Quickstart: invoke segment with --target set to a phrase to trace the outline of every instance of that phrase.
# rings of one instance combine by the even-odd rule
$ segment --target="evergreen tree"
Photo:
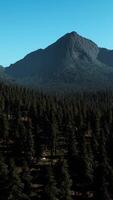
[[[5,163],[3,158],[1,154],[0,157],[0,199],[2,200],[4,200],[8,199],[9,186],[8,177],[8,167]]]
[[[45,190],[44,195],[44,199],[49,200],[58,200],[57,195],[58,197],[58,190],[56,186],[56,181],[55,181],[53,173],[52,168],[49,167],[47,170],[46,181],[45,189],[44,192]]]
[[[30,200],[28,196],[23,192],[24,188],[24,184],[22,183],[18,173],[16,169],[16,168],[15,164],[13,160],[10,160],[9,167],[9,178],[10,182],[9,189],[9,195],[8,199],[11,200]]]
[[[93,155],[92,150],[90,144],[87,145],[87,140],[86,142],[84,130],[85,129],[81,130],[81,134],[79,140],[78,151],[79,149],[78,155],[78,159],[77,163],[78,165],[77,167],[78,175],[77,179],[78,181],[79,186],[80,184],[81,190],[85,190],[89,187],[90,188],[93,182]]]
[[[22,171],[21,176],[22,183],[24,183],[24,190],[23,190],[25,194],[26,194],[30,197],[32,193],[32,189],[31,185],[33,177],[32,178],[30,170],[26,162],[24,162],[24,163]]]
[[[112,185],[113,187],[113,171],[109,164],[109,162],[107,158],[106,149],[106,143],[105,134],[103,130],[100,134],[100,139],[99,154],[99,158],[96,169],[95,178],[96,193],[96,197],[94,197],[98,200],[102,199],[105,200],[110,200],[112,195],[113,195],[113,193],[110,193],[110,188],[113,188]]]
[[[31,123],[30,125],[29,123],[28,128],[26,135],[26,144],[27,144],[25,152],[28,163],[28,164],[32,164],[33,159],[35,154],[34,149],[34,136],[33,138]]]
[[[58,127],[56,123],[52,123],[50,126],[50,140],[51,154],[52,158],[54,155],[56,155],[57,139],[58,139]]]
[[[56,175],[58,179],[57,181],[58,181],[59,194],[59,198],[57,199],[62,200],[72,200],[71,191],[72,182],[69,175],[68,170],[68,166],[66,161],[64,160],[59,162],[57,168],[58,166],[57,170],[59,167],[59,177],[58,174]]]
[[[2,123],[1,121],[2,125],[1,130],[3,137],[4,142],[4,146],[6,150],[5,150],[8,157],[8,142],[10,137],[9,134],[9,127],[8,120],[6,115],[5,113],[2,117]]]

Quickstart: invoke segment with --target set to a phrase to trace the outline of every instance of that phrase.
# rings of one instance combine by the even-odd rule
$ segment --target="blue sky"
[[[84,36],[93,40],[100,46],[107,47],[105,48],[113,49],[113,0],[0,0],[0,64],[6,66],[17,61],[22,58],[28,53],[35,50],[40,48],[44,48],[55,41],[64,34],[68,32],[75,31]]]

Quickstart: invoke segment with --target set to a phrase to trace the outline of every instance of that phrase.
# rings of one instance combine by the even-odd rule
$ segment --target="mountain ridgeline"
[[[44,89],[54,89],[52,90],[61,89],[89,90],[98,89],[113,88],[113,51],[111,50],[100,48],[93,42],[79,35],[75,32],[70,32],[72,33],[68,33],[56,41],[56,42],[44,49],[40,49],[31,53],[26,56],[21,60],[13,64],[6,68],[6,73],[10,78],[15,80],[18,83],[29,86],[36,87]]]

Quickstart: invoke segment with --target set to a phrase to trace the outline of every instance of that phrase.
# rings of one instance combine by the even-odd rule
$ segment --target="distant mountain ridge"
[[[46,48],[44,49],[40,49],[29,54],[19,61],[5,69],[6,74],[10,77],[14,79],[19,83],[30,86],[34,87],[49,88],[49,89],[54,88],[62,88],[81,89],[94,89],[109,88],[113,88],[113,51],[111,50],[100,48],[92,41],[83,37],[79,35],[75,32],[70,32],[72,33],[68,33]]]
[[[105,64],[113,67],[113,50],[109,50],[104,48],[100,48],[99,51],[98,58],[101,62]]]

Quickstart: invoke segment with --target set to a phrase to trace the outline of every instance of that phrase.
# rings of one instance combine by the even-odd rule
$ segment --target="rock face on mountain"
[[[109,50],[104,48],[100,48],[99,50],[98,59],[105,64],[113,67],[113,50]]]
[[[39,87],[52,89],[56,88],[60,88],[83,89],[96,89],[109,88],[113,88],[113,51],[108,50],[100,48],[92,41],[80,36],[76,32],[72,32],[65,35],[53,44],[44,49],[40,49],[27,55],[23,59],[8,67],[6,70],[7,75],[18,81],[16,82],[34,87]]]

